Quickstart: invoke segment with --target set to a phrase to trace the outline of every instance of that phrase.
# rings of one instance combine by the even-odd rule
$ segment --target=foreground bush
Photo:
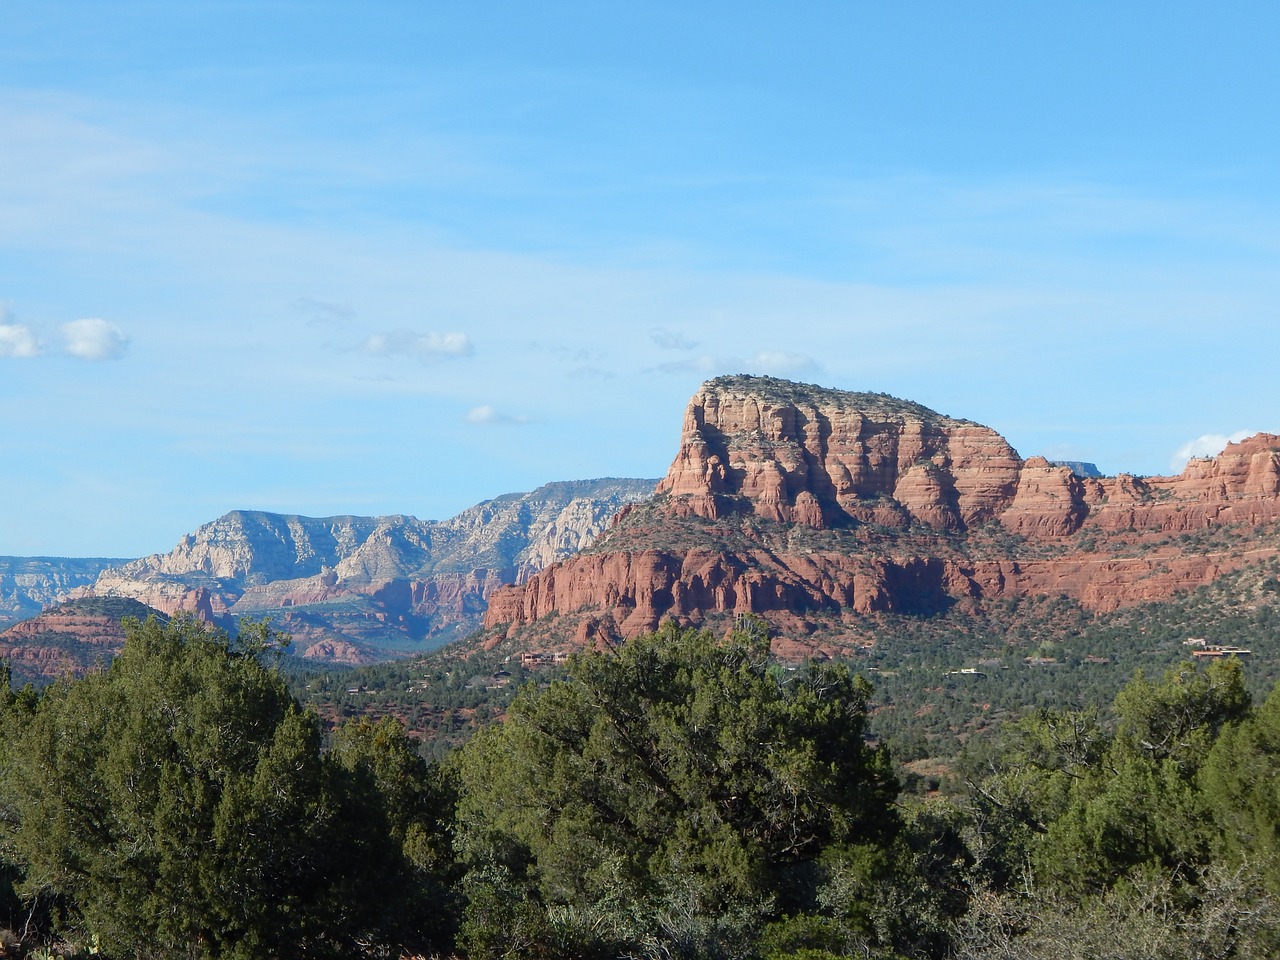
[[[248,625],[237,641],[190,618],[162,623],[126,621],[127,643],[108,671],[52,686],[42,697],[14,700],[6,710],[0,793],[7,829],[8,857],[22,879],[15,887],[31,917],[44,919],[47,931],[98,943],[106,953],[122,957],[289,957],[351,956],[378,934],[406,866],[377,793],[357,757],[341,763],[322,753],[318,720],[298,707],[278,673],[262,662],[272,656],[278,640],[264,625]]]
[[[484,730],[454,758],[461,788],[458,829],[469,900],[463,942],[473,956],[749,956],[762,926],[785,917],[820,911],[843,933],[865,913],[899,824],[893,806],[897,788],[886,757],[864,741],[869,686],[842,667],[819,667],[793,674],[769,664],[767,635],[737,634],[727,640],[670,625],[651,636],[633,639],[614,654],[588,654],[572,662],[569,679],[518,697],[505,724]]]

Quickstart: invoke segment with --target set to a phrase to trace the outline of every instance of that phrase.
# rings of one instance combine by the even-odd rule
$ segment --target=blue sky
[[[0,474],[0,554],[133,556],[168,549],[182,534],[231,509],[447,517],[482,499],[560,479],[662,475],[676,451],[683,408],[702,380],[726,372],[769,373],[846,389],[884,391],[996,427],[1022,454],[1094,461],[1108,473],[1164,474],[1237,433],[1280,430],[1276,369],[1280,343],[1280,123],[1280,8],[1270,4],[1110,3],[647,3],[11,2],[0,0],[0,414],[6,468]]]

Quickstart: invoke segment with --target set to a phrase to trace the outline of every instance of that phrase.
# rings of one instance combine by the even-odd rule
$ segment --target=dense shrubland
[[[317,717],[301,708],[269,662],[279,653],[278,640],[263,624],[247,625],[235,641],[188,618],[167,623],[128,621],[126,646],[108,669],[34,693],[9,694],[0,753],[0,850],[12,881],[3,892],[9,928],[98,944],[109,955],[145,957],[350,957],[363,942],[393,933],[407,893],[431,887],[432,846],[401,821],[421,815],[412,795],[431,789],[426,765],[395,731],[345,728],[331,751],[323,751]],[[390,782],[387,771],[422,782],[414,791]]]
[[[746,958],[1195,958],[1276,956],[1280,945],[1280,691],[1256,704],[1238,662],[1175,666],[1158,680],[1139,673],[1106,702],[1035,705],[964,747],[943,793],[901,793],[888,748],[868,736],[876,692],[844,665],[819,663],[790,669],[769,660],[767,636],[755,623],[725,639],[669,625],[612,653],[578,657],[556,681],[522,686],[495,722],[434,763],[395,719],[352,715],[330,732],[292,696],[276,666],[281,642],[264,624],[247,624],[236,639],[181,619],[127,623],[126,649],[108,669],[37,692],[0,687],[0,921],[13,953],[51,949],[147,958],[376,956]],[[460,675],[450,680],[464,710],[473,690]]]

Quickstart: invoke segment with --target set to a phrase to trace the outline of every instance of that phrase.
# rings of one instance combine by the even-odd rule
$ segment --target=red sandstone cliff
[[[123,617],[144,618],[158,612],[130,598],[92,599],[73,600],[56,605],[36,616],[0,632],[0,660],[8,662],[18,683],[78,674],[109,661],[124,646],[125,634],[121,621]]]
[[[1280,436],[1262,434],[1230,446],[1217,458],[1193,460],[1179,477],[1083,478],[1038,456],[1024,461],[994,430],[883,395],[847,393],[765,378],[728,377],[710,381],[690,400],[678,452],[652,503],[630,509],[595,548],[491,595],[486,627],[506,626],[508,635],[554,613],[576,618],[577,640],[625,637],[654,628],[666,616],[697,624],[710,613],[751,612],[763,615],[783,632],[808,630],[815,622],[880,611],[920,611],[989,598],[1066,594],[1096,611],[1171,596],[1251,562],[1280,554]]]
[[[679,453],[657,491],[673,498],[672,510],[715,519],[726,509],[726,498],[745,498],[756,517],[816,527],[853,520],[905,527],[913,519],[946,529],[964,529],[990,519],[1015,494],[1021,463],[1015,451],[993,430],[971,422],[947,418],[921,406],[881,395],[849,393],[805,387],[767,378],[720,378],[704,385],[687,409]]]

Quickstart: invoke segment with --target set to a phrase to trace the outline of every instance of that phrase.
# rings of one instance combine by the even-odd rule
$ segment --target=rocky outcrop
[[[125,638],[122,617],[133,617],[141,620],[157,612],[136,601],[122,598],[101,599],[94,598],[69,601],[55,605],[37,616],[19,623],[0,633],[0,660],[8,663],[18,684],[29,682],[39,683],[62,676],[79,674],[107,662],[122,648]]]
[[[580,620],[579,636],[619,639],[652,629],[666,617],[694,624],[716,614],[757,613],[782,630],[803,633],[819,621],[886,611],[929,612],[957,603],[1038,595],[1069,595],[1095,611],[1164,597],[1211,581],[1247,563],[1280,555],[1280,436],[1261,434],[1230,446],[1217,458],[1192,460],[1179,477],[1093,477],[1079,465],[1021,458],[994,430],[880,394],[846,393],[766,378],[726,377],[707,382],[689,403],[677,455],[653,502],[629,511],[593,549],[491,595],[486,625],[512,634],[553,615]]]
[[[619,510],[652,494],[656,480],[611,479],[552,483],[530,493],[506,495],[480,504],[444,522],[424,521],[408,516],[315,518],[236,510],[182,538],[173,550],[105,569],[82,595],[130,597],[169,613],[186,611],[230,627],[239,616],[267,617],[294,636],[295,648],[310,657],[362,663],[436,646],[478,627],[490,593],[503,583],[517,582],[589,545]]]
[[[1000,523],[1010,532],[1035,539],[1065,537],[1078,531],[1090,512],[1089,499],[1105,498],[1101,482],[1089,487],[1066,466],[1054,466],[1042,457],[1033,457],[1022,463],[1013,497],[998,509]]]
[[[487,618],[491,624],[527,623],[558,613],[592,611],[607,618],[616,628],[614,636],[626,637],[655,629],[664,617],[695,622],[713,613],[757,613],[775,621],[796,624],[815,616],[838,615],[843,608],[864,614],[880,611],[917,612],[946,605],[953,590],[973,591],[973,577],[951,562],[928,558],[869,558],[831,552],[780,554],[761,549],[729,553],[708,549],[694,549],[681,553],[657,550],[594,553],[550,568],[518,588],[506,588],[493,596]]]
[[[819,527],[859,522],[906,528],[913,519],[950,528],[964,528],[988,521],[1016,491],[1021,463],[1015,451],[994,431],[973,422],[948,418],[917,404],[880,394],[850,393],[756,377],[726,377],[708,382],[693,398],[686,413],[679,452],[657,491],[672,498],[674,512],[714,518],[743,505],[761,519]]]
[[[403,517],[373,518],[352,516],[316,518],[237,510],[206,524],[182,538],[170,552],[145,557],[110,570],[107,576],[116,581],[149,579],[154,577],[205,578],[211,582],[232,581],[245,586],[318,574],[354,553],[381,529],[410,527]],[[411,539],[417,531],[406,533]]]
[[[119,559],[44,557],[0,557],[0,625],[33,617],[49,606],[69,598],[74,590],[92,584],[104,569],[127,561]]]
[[[353,666],[361,665],[371,662],[371,658],[357,646],[342,641],[328,640],[320,640],[310,645],[301,651],[301,656],[306,659],[319,660]]]
[[[72,599],[91,597],[127,597],[169,615],[184,612],[191,613],[211,623],[223,621],[229,608],[228,594],[222,590],[202,586],[194,587],[177,577],[155,576],[144,578],[123,577],[109,569],[100,574],[94,584],[71,591]]]

